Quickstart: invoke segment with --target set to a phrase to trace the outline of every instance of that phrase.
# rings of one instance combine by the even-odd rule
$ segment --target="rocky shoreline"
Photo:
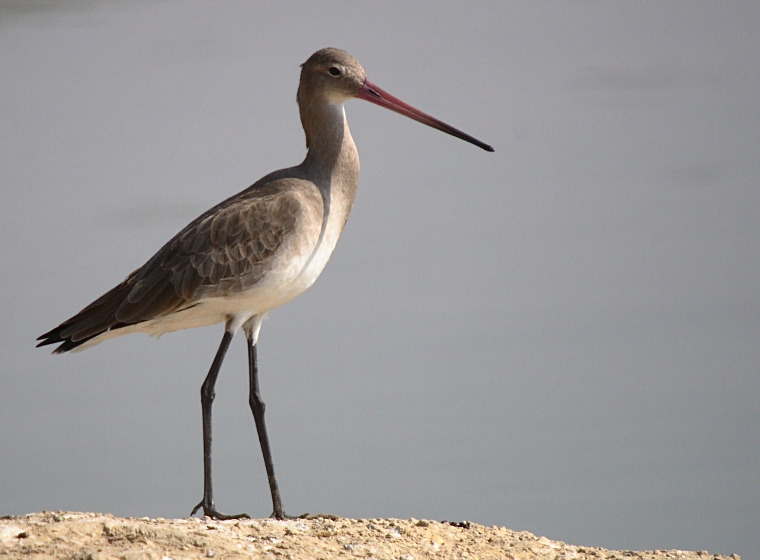
[[[417,560],[425,558],[462,559],[548,560],[570,559],[586,560],[739,560],[739,556],[712,555],[705,551],[612,551],[594,547],[570,545],[526,532],[517,532],[501,527],[489,527],[467,522],[454,523],[412,519],[349,519],[327,516],[281,521],[266,519],[219,521],[195,518],[176,519],[120,518],[105,514],[66,512],[44,512],[20,516],[10,516],[0,519],[0,559],[37,559],[58,558],[74,560],[161,560],[195,558],[282,558],[290,560],[346,558],[367,558],[403,560]]]

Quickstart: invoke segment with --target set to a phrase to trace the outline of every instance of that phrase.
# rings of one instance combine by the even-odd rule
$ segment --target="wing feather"
[[[317,243],[312,234],[301,240],[299,226],[323,212],[321,195],[313,184],[300,179],[285,178],[258,183],[205,213],[188,225],[166,244],[142,267],[133,273],[123,282],[55,329],[40,337],[41,345],[61,343],[55,352],[65,352],[106,331],[154,319],[195,304],[202,298],[223,296],[252,287],[264,277],[279,253],[299,243]]]

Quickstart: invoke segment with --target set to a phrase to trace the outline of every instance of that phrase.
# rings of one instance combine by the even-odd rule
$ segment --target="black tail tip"
[[[64,353],[81,344],[74,342],[69,339],[62,338],[55,333],[55,331],[52,331],[40,336],[35,340],[40,341],[36,346],[36,348],[50,345],[61,344],[51,352],[53,354],[59,354]]]

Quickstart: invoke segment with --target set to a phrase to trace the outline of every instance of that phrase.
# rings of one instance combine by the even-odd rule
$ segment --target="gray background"
[[[220,326],[166,335],[160,342],[138,335],[117,339],[81,354],[52,357],[32,341],[119,282],[196,215],[269,171],[300,162],[305,150],[294,99],[300,63],[324,45],[345,48],[362,62],[370,79],[406,101],[496,146],[493,155],[362,101],[348,102],[346,108],[363,163],[358,202],[333,258],[315,287],[265,321],[259,345],[263,391],[286,512],[330,512],[344,516],[450,519],[502,525],[579,544],[628,549],[700,549],[760,558],[760,283],[760,92],[760,6],[757,2],[287,3],[167,2],[0,2],[0,222],[1,266],[0,515],[64,508],[136,516],[185,516],[202,495],[199,389],[223,332]],[[272,508],[247,400],[245,346],[239,336],[221,373],[215,406],[215,480],[219,510],[266,517]]]

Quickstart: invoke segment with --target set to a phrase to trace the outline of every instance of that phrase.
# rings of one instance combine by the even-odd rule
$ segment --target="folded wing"
[[[40,346],[60,343],[53,353],[67,352],[106,332],[147,321],[191,307],[204,298],[228,295],[252,288],[268,273],[279,252],[298,241],[299,223],[321,213],[322,201],[312,184],[298,185],[304,188],[293,188],[292,181],[307,182],[294,179],[280,179],[259,187],[255,186],[209,210],[187,226],[165,245],[142,267],[131,274],[121,283],[59,326],[38,338]]]

